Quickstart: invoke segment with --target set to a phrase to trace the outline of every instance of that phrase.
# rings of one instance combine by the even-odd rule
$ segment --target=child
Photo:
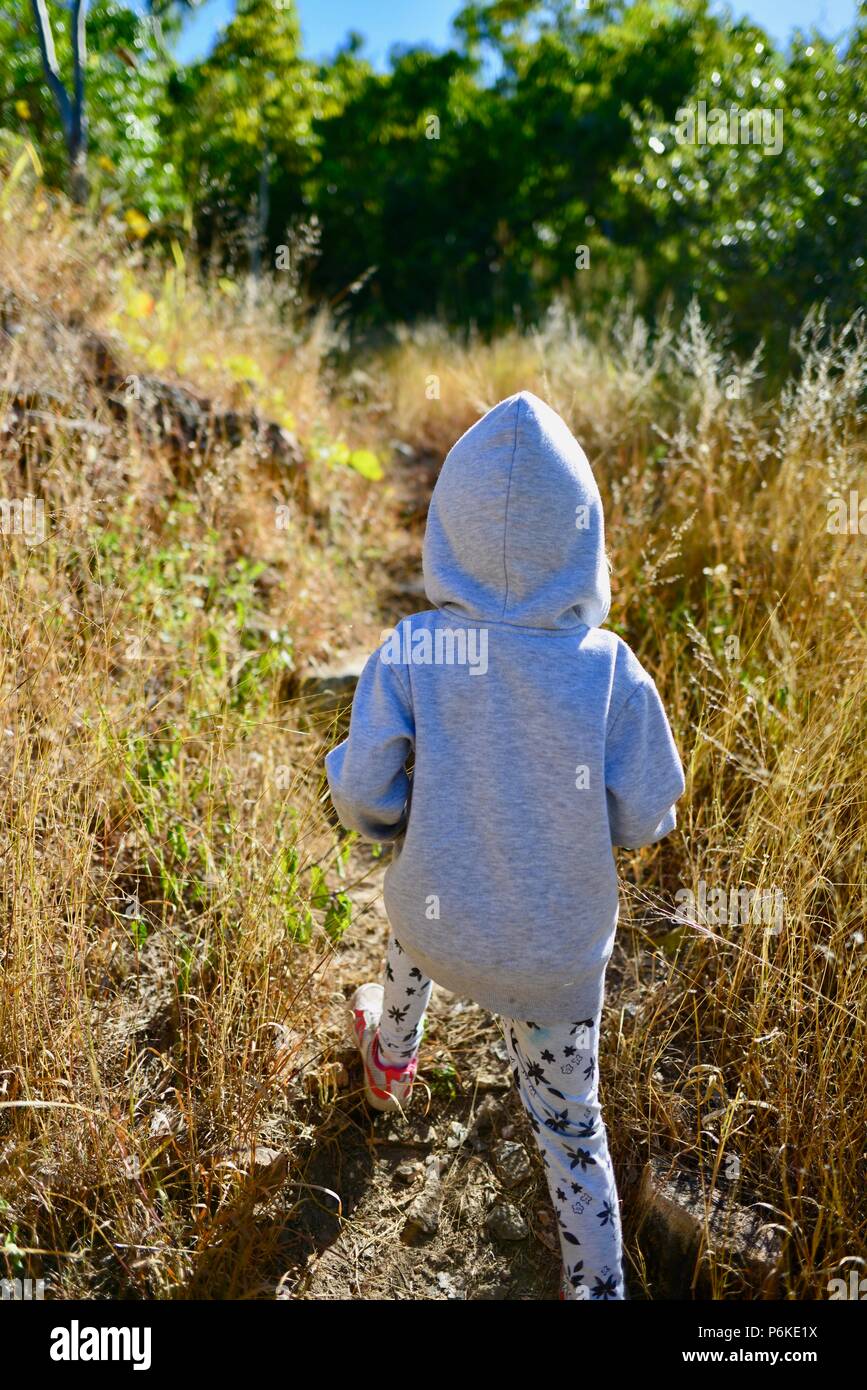
[[[395,842],[383,889],[391,930],[383,984],[362,984],[351,1002],[369,1104],[379,1110],[402,1108],[410,1096],[432,980],[500,1015],[515,1080],[539,1146],[557,1216],[564,1264],[564,1298],[623,1299],[619,1204],[598,1097],[597,1061],[603,986],[618,914],[618,884],[612,846],[646,846],[672,831],[685,779],[655,684],[624,641],[600,627],[609,612],[610,594],[600,494],[583,451],[559,415],[532,393],[522,392],[499,403],[461,437],[446,458],[429,506],[423,557],[425,587],[433,609],[407,618],[367,662],[355,693],[349,735],[325,760],[333,803],[343,823],[373,842]]]

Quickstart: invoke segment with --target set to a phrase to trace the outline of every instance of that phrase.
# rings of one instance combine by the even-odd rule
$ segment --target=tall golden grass
[[[565,313],[491,343],[450,337],[436,325],[397,333],[392,346],[350,356],[326,315],[294,316],[288,299],[201,279],[180,247],[166,273],[110,228],[94,229],[22,186],[0,208],[2,292],[15,294],[0,352],[0,406],[22,382],[73,401],[76,417],[107,426],[103,435],[58,426],[0,437],[3,497],[44,502],[45,540],[2,536],[3,925],[0,940],[0,1272],[47,1276],[53,1296],[273,1296],[281,1226],[248,1183],[257,1145],[290,1155],[280,1198],[284,1218],[298,1192],[292,1161],[309,1139],[310,1110],[292,1063],[313,1033],[341,924],[333,911],[344,861],[322,809],[322,738],[292,695],[292,670],[339,647],[370,641],[392,616],[382,586],[418,544],[401,532],[398,491],[411,465],[398,445],[439,456],[482,411],[515,389],[534,389],[567,418],[589,455],[604,495],[614,596],[610,624],[632,643],[661,689],[689,775],[677,833],[658,847],[623,857],[622,976],[610,1002],[602,1081],[617,1166],[635,1174],[649,1156],[667,1156],[762,1209],[784,1241],[777,1291],[792,1297],[826,1297],[828,1281],[865,1256],[865,732],[865,536],[829,530],[829,497],[866,494],[864,418],[867,348],[862,321],[831,329],[817,310],[796,340],[797,368],[779,392],[765,388],[761,355],[738,361],[694,310],[650,329],[626,305],[592,336]],[[248,447],[215,451],[179,476],[169,456],[111,420],[78,355],[80,323],[114,332],[131,368],[177,375],[230,402],[240,397],[297,429],[311,459],[315,512],[307,515]],[[782,894],[783,922],[705,922],[677,903],[698,886]],[[328,461],[333,440],[391,455],[384,483],[371,483]],[[707,1256],[715,1297],[743,1292],[723,1250]],[[289,505],[289,531],[275,526],[275,508]]]

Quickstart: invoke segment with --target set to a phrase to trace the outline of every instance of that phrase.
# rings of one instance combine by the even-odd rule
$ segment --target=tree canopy
[[[359,322],[381,324],[433,315],[490,330],[519,318],[532,323],[560,296],[594,312],[625,291],[647,309],[695,297],[747,334],[789,327],[818,298],[842,317],[865,301],[867,12],[864,5],[843,40],[799,32],[783,52],[757,24],[710,11],[707,0],[586,0],[500,0],[466,5],[457,16],[450,48],[395,47],[386,72],[373,69],[356,34],[325,64],[305,58],[294,0],[242,0],[208,57],[183,67],[170,52],[181,10],[167,0],[140,14],[114,0],[93,0],[87,15],[88,166],[93,207],[123,210],[154,243],[176,234],[180,221],[193,231],[204,254],[267,274],[294,224],[316,225],[320,237],[311,279],[317,296],[350,302]],[[0,129],[35,144],[50,182],[69,182],[64,136],[40,56],[31,0],[0,0]],[[54,26],[59,67],[68,74],[73,55],[66,13],[56,0],[44,0]]]

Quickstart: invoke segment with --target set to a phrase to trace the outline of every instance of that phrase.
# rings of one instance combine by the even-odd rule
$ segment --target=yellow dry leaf
[[[151,316],[155,308],[155,298],[146,291],[140,290],[132,294],[126,305],[126,312],[129,317],[140,321]]]
[[[242,355],[236,355],[226,360],[226,367],[237,380],[257,383],[262,381],[262,373],[258,365],[252,358]]]
[[[380,461],[372,451],[365,449],[358,449],[351,452],[348,459],[348,464],[369,481],[379,481],[383,478],[384,474]]]
[[[150,347],[146,355],[147,364],[159,371],[169,365],[169,355],[166,349],[160,344],[155,344]]]
[[[151,229],[151,225],[147,218],[140,212],[135,209],[129,209],[125,214],[125,220],[131,232],[137,237],[141,239],[147,236]]]

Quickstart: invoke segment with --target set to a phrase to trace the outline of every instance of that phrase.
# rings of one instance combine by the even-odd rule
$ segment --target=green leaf
[[[670,930],[658,943],[660,948],[666,956],[672,957],[676,955],[680,949],[687,933],[687,926],[684,924]]]
[[[376,455],[371,450],[361,449],[350,452],[348,464],[369,481],[380,481],[384,475],[382,467]]]
[[[306,909],[300,912],[293,909],[287,911],[285,920],[288,934],[291,940],[303,945],[308,944],[311,938],[314,923],[311,913]]]
[[[183,825],[177,822],[169,828],[167,839],[175,854],[182,862],[186,862],[189,858],[189,848]]]
[[[314,907],[321,909],[328,908],[330,896],[323,870],[318,865],[314,865],[311,870],[311,901]]]
[[[331,942],[338,944],[351,922],[351,901],[347,894],[340,892],[332,896],[324,923],[324,929]]]

